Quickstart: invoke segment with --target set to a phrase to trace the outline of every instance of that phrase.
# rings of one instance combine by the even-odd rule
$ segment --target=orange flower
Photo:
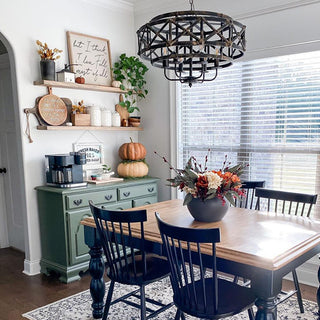
[[[230,172],[225,172],[223,176],[224,179],[227,180],[231,178],[233,174]]]
[[[234,183],[240,182],[240,178],[236,175],[234,175],[231,177],[231,181]]]
[[[217,174],[218,175],[222,178],[223,178],[223,175],[221,171],[218,171],[212,170],[212,172]]]
[[[199,176],[197,182],[196,181],[197,194],[201,199],[205,199],[206,195],[207,195],[208,187],[208,181],[206,176]]]
[[[199,176],[197,181],[196,183],[196,187],[199,188],[207,188],[208,186],[208,182],[207,177],[203,176]]]

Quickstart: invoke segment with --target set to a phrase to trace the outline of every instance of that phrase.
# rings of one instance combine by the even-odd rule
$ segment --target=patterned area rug
[[[31,320],[92,320],[91,298],[89,290],[82,292],[29,312],[22,315],[24,317]],[[311,320],[316,319],[317,305],[316,303],[304,300],[305,314],[300,314],[297,302],[294,296],[278,306],[278,320]],[[165,303],[170,303],[172,294],[169,277],[152,285],[146,286],[146,295]],[[107,320],[131,320],[140,319],[139,310],[124,303],[120,302],[111,306]],[[113,300],[133,290],[133,286],[128,286],[116,284],[114,289]],[[165,320],[174,319],[176,309],[174,306],[152,319],[158,319]],[[230,320],[248,320],[248,315],[246,311],[238,315],[226,319]],[[187,320],[197,319],[193,317],[187,316]],[[110,284],[106,282],[106,293]]]

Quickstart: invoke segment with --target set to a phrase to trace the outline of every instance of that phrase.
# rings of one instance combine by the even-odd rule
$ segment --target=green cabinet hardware
[[[80,273],[85,272],[88,268],[90,257],[88,253],[89,249],[84,242],[84,232],[81,224],[81,220],[91,215],[88,202],[91,200],[95,203],[111,210],[123,210],[139,206],[153,203],[158,201],[157,186],[158,178],[147,178],[143,179],[132,179],[105,185],[89,185],[84,188],[68,188],[64,189],[46,186],[42,186],[36,187],[37,194],[40,229],[42,256],[40,263],[42,273],[49,275],[53,272],[58,273],[60,281],[67,283],[80,279]]]

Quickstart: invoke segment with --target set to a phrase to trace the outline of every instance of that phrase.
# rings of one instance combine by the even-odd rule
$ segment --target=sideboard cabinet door
[[[76,211],[67,213],[68,229],[69,251],[69,264],[74,265],[82,262],[86,262],[90,258],[88,252],[88,248],[85,244],[84,239],[84,228],[81,224],[81,220],[88,217],[92,216],[91,211],[87,209],[86,210]]]

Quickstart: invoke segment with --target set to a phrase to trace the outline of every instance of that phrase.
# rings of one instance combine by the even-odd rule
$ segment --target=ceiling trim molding
[[[128,11],[133,12],[134,8],[134,6],[132,2],[124,0],[116,0],[118,1],[110,0],[82,0],[82,2],[92,5],[98,6],[101,7],[108,9],[120,10],[124,10]]]
[[[318,3],[320,2],[320,0],[298,0],[292,2],[275,6],[273,6],[267,7],[262,9],[235,15],[235,19],[246,19],[255,17],[263,15],[270,14],[276,12],[284,11],[290,9],[299,7],[313,4]]]
[[[287,3],[267,7],[257,10],[234,13],[233,12],[231,16],[235,19],[244,19],[251,18],[259,16],[276,12],[288,10],[294,8],[300,7],[313,4],[320,2],[320,0],[296,0],[294,1],[287,1]],[[136,0],[134,7],[135,13],[137,15],[145,14],[149,13],[154,14],[155,10],[154,2],[152,1],[145,3],[145,0]],[[161,5],[157,6],[157,11],[162,11],[158,13],[160,14],[163,10],[163,13],[169,11],[180,11],[175,8],[183,4],[183,0],[176,0],[174,3],[170,0],[163,0]],[[185,6],[187,11],[188,6]],[[208,8],[207,10],[212,11]]]

